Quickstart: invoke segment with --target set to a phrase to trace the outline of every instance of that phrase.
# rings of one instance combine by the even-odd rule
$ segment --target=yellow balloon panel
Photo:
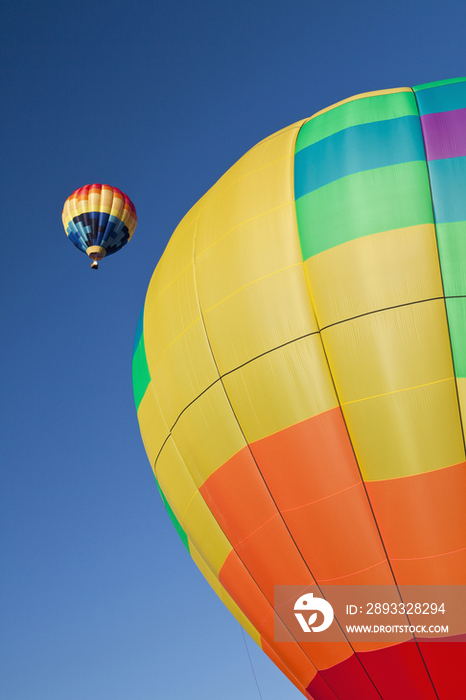
[[[442,297],[443,293],[439,266],[435,228],[430,223],[390,231],[386,231],[350,241],[322,252],[308,259],[305,263],[320,328],[360,315],[426,299]]]
[[[138,409],[138,419],[146,452],[151,465],[153,467],[158,454],[164,442],[170,433],[170,428],[163,416],[156,395],[153,390],[152,382],[150,382],[145,392]]]
[[[172,344],[200,319],[200,311],[197,296],[194,267],[192,263],[176,276],[171,284],[161,291],[156,298],[150,297],[146,316],[148,329],[147,333],[150,352],[146,354],[150,373],[152,374],[161,358],[170,348]]]
[[[179,522],[182,523],[186,511],[188,507],[198,490],[198,489],[191,475],[187,469],[173,439],[170,437],[166,442],[157,460],[154,471],[157,481]]]
[[[194,243],[198,218],[202,199],[185,216],[175,230],[156,268],[156,273],[152,277],[146,297],[146,306],[148,302],[152,305],[162,292],[174,282],[178,276],[189,266],[193,264],[193,259]]]
[[[297,265],[302,266],[302,258],[296,231],[294,202],[289,202],[276,209],[264,213],[261,217],[246,221],[222,237],[196,256],[196,274],[202,306],[205,311],[219,304],[240,290],[256,281],[269,276],[281,270]]]
[[[172,427],[182,411],[206,389],[218,379],[218,374],[207,339],[203,322],[200,318],[192,325],[170,345],[169,350],[163,354],[155,366],[150,363],[150,353],[148,353],[148,363],[151,373],[153,387],[158,397],[161,410],[167,424]]]
[[[200,492],[196,492],[189,504],[186,510],[181,524],[188,535],[189,539],[199,551],[202,547],[202,555],[204,560],[212,572],[217,577],[232,547],[212,513],[206,504]]]
[[[292,177],[295,141],[301,122],[284,130],[261,142],[242,157],[211,189],[206,197],[197,204],[203,204],[196,239],[196,255],[199,255],[223,237],[250,220],[258,219],[268,212],[274,211],[287,204],[294,203],[293,181]]]
[[[453,378],[453,369],[444,301],[440,299],[422,303],[396,307],[374,314],[365,315],[330,327],[321,332],[340,401],[343,406],[348,403]]]
[[[371,398],[344,405],[343,411],[361,471],[365,481],[399,478],[443,468],[464,461],[465,455],[454,379],[447,379],[437,383]]]
[[[246,445],[245,439],[225,392],[222,382],[218,381],[183,412],[173,429],[172,433],[185,465],[199,489],[212,473],[226,462]]]
[[[317,329],[310,299],[303,264],[284,269],[244,287],[218,305],[204,312],[205,325],[219,371],[222,375],[262,354],[303,336],[314,333]]]
[[[458,398],[462,416],[466,416],[466,379],[457,377],[456,380],[457,386]]]
[[[338,402],[319,334],[315,333],[302,339],[286,345],[262,356],[229,374],[223,380],[234,411],[249,443],[259,440],[325,411],[335,408]]]

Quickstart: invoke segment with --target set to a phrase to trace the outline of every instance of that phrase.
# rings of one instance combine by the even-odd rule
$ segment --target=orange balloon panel
[[[275,585],[310,586],[324,597],[324,587],[435,585],[462,587],[466,584],[466,459],[463,426],[466,391],[466,80],[458,80],[358,95],[274,134],[243,156],[186,215],[173,234],[151,280],[136,336],[133,366],[134,390],[142,436],[164,503],[186,547],[220,597],[262,648],[305,696],[317,700],[450,700],[464,696],[466,637],[443,634],[442,640],[428,641],[410,632],[399,641],[354,643],[340,618],[335,620],[336,640],[321,643],[316,632],[304,643],[273,608]],[[276,625],[289,637],[278,642]]]

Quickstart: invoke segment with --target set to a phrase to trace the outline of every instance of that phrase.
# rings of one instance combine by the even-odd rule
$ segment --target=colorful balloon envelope
[[[129,197],[118,189],[104,184],[93,184],[78,189],[66,200],[63,211],[62,218],[66,234],[77,248],[88,255],[92,260],[91,268],[97,269],[99,261],[104,257],[120,250],[132,238],[137,222],[136,210]]]
[[[274,586],[281,585],[309,586],[320,595],[327,586],[466,586],[466,463],[464,429],[466,414],[466,78],[407,88],[382,90],[352,97],[270,136],[244,155],[187,214],[173,234],[151,280],[136,335],[133,368],[135,398],[143,441],[168,513],[193,559],[218,595],[252,637],[305,696],[317,700],[449,700],[466,697],[466,636],[448,632],[434,642],[409,633],[400,642],[352,643],[343,629],[334,643],[320,643],[316,633],[309,643],[276,641],[274,633]]]

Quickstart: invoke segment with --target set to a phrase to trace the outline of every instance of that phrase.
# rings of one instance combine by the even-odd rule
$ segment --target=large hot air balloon
[[[421,585],[464,586],[466,582],[466,463],[464,429],[466,410],[466,77],[409,88],[383,90],[351,97],[268,137],[243,156],[184,217],[172,236],[150,282],[136,337],[133,365],[135,399],[143,441],[166,507],[188,551],[217,594],[258,644],[306,697],[321,700],[453,700],[466,697],[466,635],[428,641],[410,633],[402,642],[354,643],[343,632],[335,643],[274,641],[274,585],[307,585],[319,591],[335,585]]]
[[[118,251],[131,239],[137,223],[136,210],[130,199],[118,189],[104,184],[94,184],[85,186],[77,190],[65,201],[62,218],[66,234],[77,248],[88,255],[92,260],[91,268],[98,269],[98,262],[104,257]]]

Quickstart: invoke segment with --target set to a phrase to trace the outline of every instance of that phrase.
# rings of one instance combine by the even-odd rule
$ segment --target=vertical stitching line
[[[338,402],[350,445],[353,453],[367,500],[380,541],[395,585],[401,600],[403,600],[401,594],[386,548],[372,505],[360,467],[359,463],[343,411],[340,397],[335,382],[322,336],[319,322],[316,311],[309,278],[306,267],[304,266],[312,306],[316,317],[316,321],[319,328],[323,350],[328,367],[330,376]],[[371,681],[376,691],[380,694],[374,682],[363,665],[358,653],[353,649],[356,657]],[[416,639],[413,635],[427,673],[436,694],[438,696]],[[297,231],[299,232],[298,220],[297,222]],[[297,211],[296,213],[296,221],[297,219]],[[409,618],[407,614],[408,622]]]
[[[277,505],[270,491],[266,481],[262,473],[252,452],[250,445],[247,440],[238,418],[233,408],[224,383],[223,377],[220,373],[210,340],[208,335],[203,312],[198,291],[196,264],[196,256],[195,251],[199,222],[203,209],[201,209],[196,224],[195,232],[193,240],[193,267],[196,297],[207,343],[218,375],[218,380],[221,384],[234,418],[237,424],[250,455],[255,464],[259,474],[270,497],[288,533],[304,563],[314,580],[315,579],[289,530]],[[260,590],[266,601],[270,602],[250,571],[232,544],[232,549],[236,554],[249,574],[259,590]],[[301,644],[296,639],[296,643],[314,668],[319,672],[314,663],[305,652]],[[225,533],[223,533],[226,539],[229,541]],[[290,635],[294,638],[291,630]],[[281,659],[286,667],[287,664]],[[281,657],[276,649],[276,653]],[[282,621],[285,626],[287,625]]]

